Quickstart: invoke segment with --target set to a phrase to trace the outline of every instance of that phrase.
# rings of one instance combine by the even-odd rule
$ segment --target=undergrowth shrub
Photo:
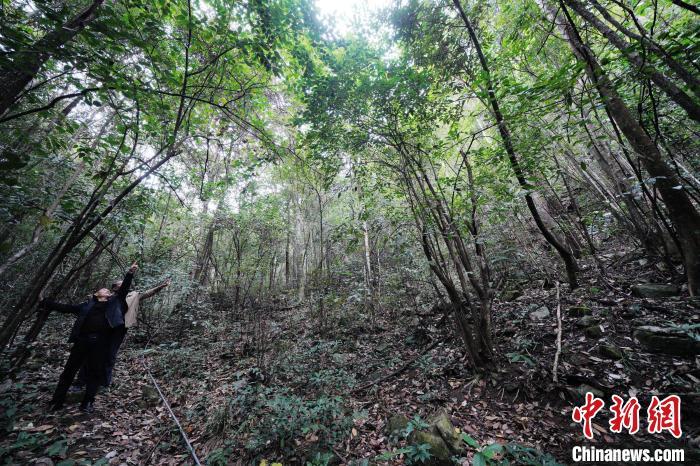
[[[208,418],[207,430],[214,435],[219,435],[231,440],[235,439],[253,455],[274,451],[284,456],[294,453],[299,453],[295,440],[306,441],[310,451],[318,452],[327,450],[347,435],[352,426],[353,416],[346,407],[344,399],[339,396],[321,396],[317,398],[306,399],[291,393],[288,389],[262,387],[256,384],[251,384],[239,390],[236,395],[228,399],[226,405],[213,411]]]

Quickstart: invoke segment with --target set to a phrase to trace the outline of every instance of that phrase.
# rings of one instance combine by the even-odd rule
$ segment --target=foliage
[[[432,457],[430,453],[430,444],[419,444],[417,445],[410,445],[406,447],[394,449],[394,450],[380,454],[375,459],[378,461],[388,461],[405,454],[406,464],[412,465],[425,463]]]
[[[516,443],[499,444],[498,443],[482,446],[468,434],[462,432],[461,439],[470,449],[474,450],[474,455],[471,464],[480,466],[493,465],[507,465],[516,464],[531,465],[556,466],[561,465],[551,455],[544,453],[532,448],[523,446]]]
[[[348,432],[352,424],[353,416],[348,412],[341,397],[329,397],[323,396],[313,399],[306,399],[290,394],[284,389],[264,388],[254,384],[243,387],[235,397],[229,399],[227,407],[209,417],[211,430],[225,436],[237,432],[246,432],[247,441],[244,446],[253,453],[262,453],[271,447],[284,454],[289,454],[297,450],[294,440],[309,439],[321,450],[333,445]]]

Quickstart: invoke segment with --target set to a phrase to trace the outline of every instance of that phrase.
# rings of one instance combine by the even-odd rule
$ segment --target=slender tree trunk
[[[513,145],[509,129],[499,106],[494,85],[491,78],[489,66],[473,27],[462,7],[460,0],[452,0],[467,29],[468,33],[476,51],[482,68],[486,76],[488,89],[488,99],[493,111],[504,146],[509,158],[511,166],[520,185],[526,191],[525,198],[527,206],[538,228],[547,242],[559,253],[565,265],[569,284],[572,289],[578,286],[577,276],[578,268],[576,260],[572,253],[560,242],[544,224],[530,193],[531,187],[526,179]]]
[[[612,117],[635,151],[640,157],[642,164],[650,175],[655,179],[655,184],[667,208],[669,217],[675,227],[681,247],[691,296],[697,295],[700,291],[700,215],[690,199],[673,169],[665,162],[658,148],[643,129],[614,87],[593,54],[580,37],[565,5],[559,1],[566,20],[562,25],[563,31],[576,56],[586,64],[586,72],[598,91],[605,105]],[[549,12],[556,22],[555,14],[550,7]]]
[[[629,7],[625,6],[622,2],[618,3],[633,19],[639,31],[639,35],[626,28],[612,16],[608,10],[596,0],[589,0],[592,5],[600,12],[603,17],[619,31],[628,37],[639,42],[639,43],[658,56],[670,69],[674,71],[679,78],[684,81],[696,96],[700,96],[700,80],[694,74],[673,58],[673,56],[647,34],[634,16],[634,11]]]
[[[52,222],[54,214],[59,205],[60,201],[68,190],[72,187],[77,179],[85,169],[85,165],[81,162],[71,175],[59,192],[56,195],[53,202],[47,207],[39,218],[33,231],[30,241],[9,257],[0,267],[0,277],[6,272],[9,267],[19,261],[33,250],[39,242],[42,237],[46,227]]]
[[[366,296],[368,297],[369,304],[373,309],[373,287],[371,261],[370,250],[369,231],[367,221],[363,220],[362,224],[364,241],[365,277]]]
[[[16,52],[16,56],[11,63],[0,69],[0,116],[4,114],[16,101],[23,90],[34,78],[48,60],[59,52],[61,48],[71,41],[89,24],[95,19],[98,9],[105,0],[93,0],[88,6],[77,15],[53,31],[48,33],[29,48]]]
[[[696,14],[700,15],[700,9],[696,6],[686,2],[683,0],[671,0],[672,3],[680,7],[689,11],[691,11]]]
[[[578,0],[563,0],[586,21],[594,27],[618,49],[625,55],[632,65],[636,66],[639,72],[647,76],[658,86],[695,121],[700,122],[700,105],[694,102],[692,98],[677,86],[669,79],[635,51],[631,45],[623,39],[601,21]]]
[[[288,199],[286,208],[287,212],[286,238],[285,249],[285,288],[289,286],[290,276],[290,238],[291,234],[290,229],[290,203]]]
[[[4,322],[0,332],[0,350],[5,348],[12,336],[29,314],[36,310],[41,294],[52,278],[57,269],[63,261],[102,220],[108,216],[117,205],[137,186],[147,177],[176,155],[175,149],[171,148],[165,156],[128,185],[96,216],[87,216],[96,209],[100,199],[105,195],[104,190],[100,190],[97,196],[93,196],[90,202],[55,246],[52,252],[38,268],[38,272],[31,281],[15,308],[15,312],[11,313]]]

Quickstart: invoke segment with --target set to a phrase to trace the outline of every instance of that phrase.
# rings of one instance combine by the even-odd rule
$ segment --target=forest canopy
[[[350,395],[379,397],[385,380],[401,380],[412,371],[442,382],[444,390],[503,385],[512,366],[531,384],[538,373],[551,384],[507,393],[515,401],[544,403],[544,392],[562,391],[553,403],[575,403],[569,395],[593,377],[566,356],[594,347],[612,353],[645,344],[637,329],[668,324],[687,342],[684,358],[696,356],[700,268],[700,10],[693,2],[678,0],[408,0],[361,2],[294,0],[102,0],[10,1],[0,8],[0,320],[3,432],[14,432],[2,453],[20,463],[17,428],[44,394],[16,387],[37,376],[40,362],[63,357],[67,320],[50,312],[46,301],[79,302],[123,275],[138,260],[137,290],[169,283],[168,291],[143,306],[120,361],[141,384],[149,385],[139,362],[149,354],[155,379],[183,378],[181,408],[195,428],[195,447],[210,464],[268,459],[311,464],[359,459],[398,450],[376,439],[374,421],[397,409],[412,418],[409,402],[388,394],[391,403],[373,406]],[[474,462],[553,453],[560,461],[567,439],[548,445],[536,432],[494,455],[468,442],[450,455]],[[656,364],[643,350],[625,369],[646,374],[661,392],[697,392],[699,375],[674,382],[645,373]],[[411,440],[407,432],[398,454],[378,460],[413,462],[438,455],[436,446]],[[147,458],[188,454],[174,434],[170,444]],[[627,375],[604,386],[626,393],[639,383]],[[514,315],[536,329],[513,328]],[[443,405],[426,400],[425,417]],[[281,427],[277,420],[296,417],[298,424]],[[378,364],[352,358],[377,354]],[[29,399],[26,412],[8,409]],[[425,362],[435,347],[443,359]]]

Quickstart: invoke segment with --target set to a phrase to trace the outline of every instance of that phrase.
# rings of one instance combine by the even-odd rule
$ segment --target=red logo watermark
[[[666,430],[678,439],[682,434],[681,423],[681,401],[678,395],[671,395],[661,400],[657,396],[653,396],[647,410],[647,433],[661,433]],[[637,433],[640,427],[639,414],[641,406],[636,397],[631,397],[626,403],[620,396],[612,395],[613,403],[610,408],[613,416],[609,421],[610,432],[621,433],[624,427],[631,435]],[[572,414],[573,421],[582,425],[583,434],[588,440],[593,438],[592,420],[605,406],[604,400],[596,397],[590,391],[585,394],[585,402],[583,406],[575,407]]]

